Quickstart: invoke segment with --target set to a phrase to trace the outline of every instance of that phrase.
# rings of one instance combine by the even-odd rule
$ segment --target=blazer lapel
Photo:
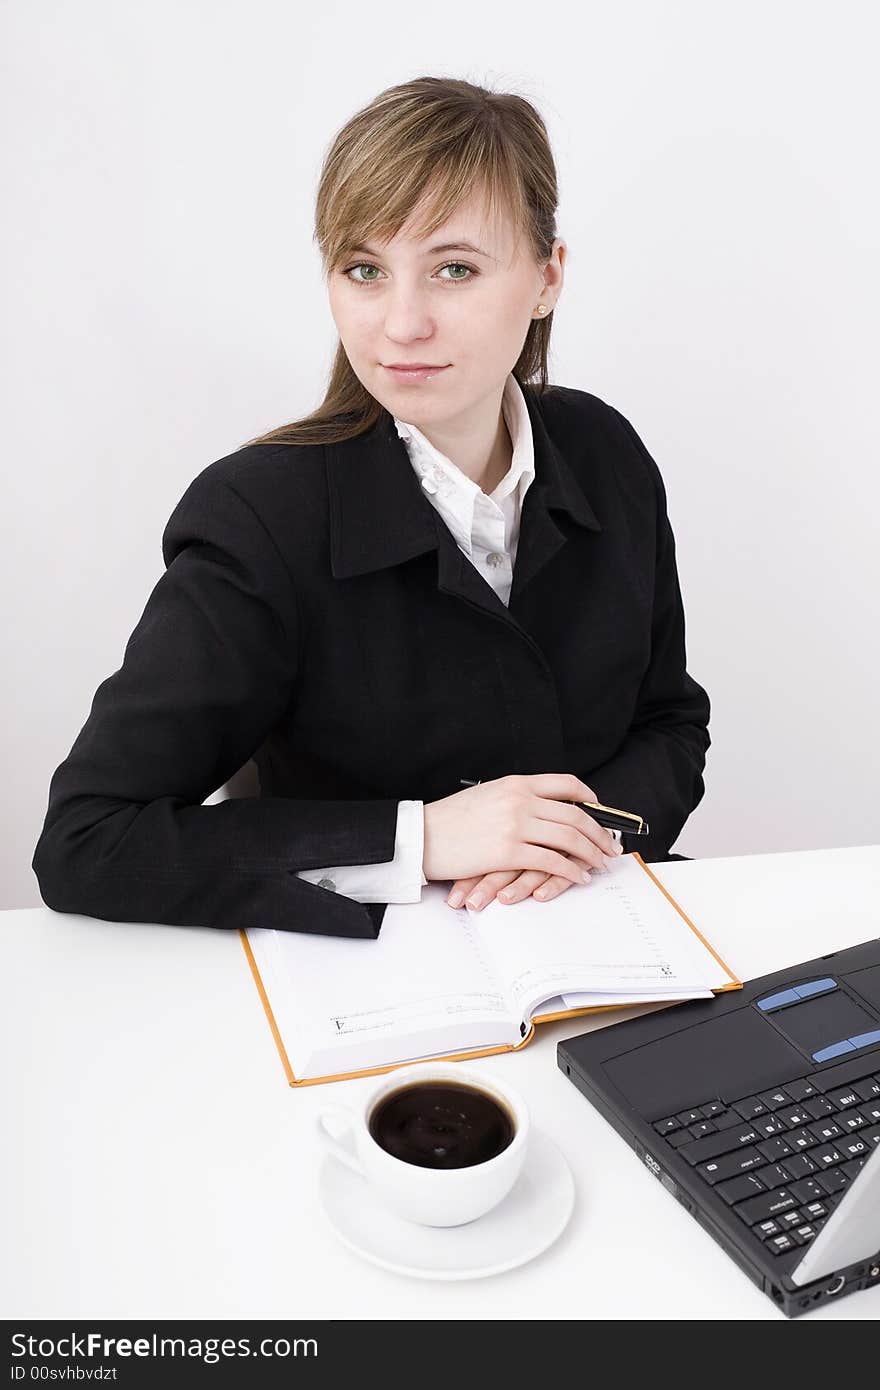
[[[356,438],[327,446],[327,471],[330,501],[331,567],[335,578],[343,579],[398,565],[436,548],[438,555],[437,588],[506,622],[527,637],[514,616],[524,589],[565,543],[566,537],[553,515],[563,513],[584,528],[598,532],[603,529],[558,445],[551,439],[532,389],[523,387],[534,439],[535,477],[524,497],[509,609],[458,547],[450,532],[424,494],[390,415],[384,410],[374,428]]]

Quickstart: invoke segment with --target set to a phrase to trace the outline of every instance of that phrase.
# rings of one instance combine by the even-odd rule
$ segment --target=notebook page
[[[294,1075],[300,1078],[453,1051],[520,1041],[520,1030],[492,976],[468,912],[451,910],[444,901],[449,888],[435,882],[423,887],[420,904],[389,904],[377,939],[355,939],[251,928],[247,934]]]
[[[479,913],[467,912],[479,920],[479,935],[495,974],[505,984],[513,1006],[526,1019],[538,1003],[552,996],[581,993],[608,993],[618,999],[635,991],[641,997],[655,998],[707,990],[730,982],[730,977],[634,856],[622,855],[602,874],[595,874],[589,884],[573,885],[558,897],[542,904],[530,897],[509,906],[494,900]]]

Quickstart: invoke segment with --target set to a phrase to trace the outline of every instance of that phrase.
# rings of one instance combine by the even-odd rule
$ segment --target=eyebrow
[[[434,246],[425,251],[424,255],[440,254],[451,251],[464,251],[479,255],[491,260],[495,259],[489,253],[466,241],[447,243]],[[372,250],[367,244],[360,244],[349,248],[349,253],[363,252],[369,255],[378,255],[382,253]]]

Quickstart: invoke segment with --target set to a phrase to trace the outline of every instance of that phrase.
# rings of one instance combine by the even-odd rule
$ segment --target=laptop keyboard
[[[880,1071],[868,1072],[878,1061],[876,1053],[853,1067],[853,1063],[809,1074],[778,1087],[732,1101],[708,1100],[654,1123],[654,1129],[712,1187],[770,1251],[781,1256],[814,1239],[874,1147],[880,1144]]]

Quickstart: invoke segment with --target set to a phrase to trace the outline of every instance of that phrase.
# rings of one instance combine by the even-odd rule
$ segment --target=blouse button
[[[435,494],[438,490],[437,485],[433,480],[428,477],[423,477],[421,480],[421,486],[428,494]]]
[[[505,557],[504,555],[498,552],[490,552],[486,558],[486,564],[492,567],[496,567],[504,563]]]
[[[336,886],[332,878],[324,877],[318,883],[319,887],[333,891],[336,891]]]

